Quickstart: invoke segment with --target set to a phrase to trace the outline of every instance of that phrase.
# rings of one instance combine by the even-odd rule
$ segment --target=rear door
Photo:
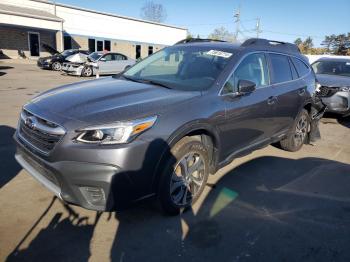
[[[297,116],[302,105],[302,96],[305,94],[306,88],[304,81],[298,77],[289,56],[282,54],[270,53],[268,54],[269,60],[269,64],[271,75],[271,81],[273,90],[273,97],[275,98],[274,109],[274,116],[272,124],[273,133],[276,135],[283,134],[291,128],[294,122],[294,120]]]
[[[114,72],[116,73],[120,73],[118,72],[124,71],[125,68],[128,64],[127,57],[121,54],[115,54],[115,63]]]
[[[224,86],[221,94],[226,106],[226,121],[220,126],[222,137],[222,148],[224,159],[233,153],[237,153],[258,145],[268,141],[271,135],[271,125],[273,109],[270,99],[272,95],[266,58],[264,53],[252,53],[243,59],[234,71]],[[239,80],[248,80],[256,83],[256,90],[249,94],[243,95],[237,94]]]

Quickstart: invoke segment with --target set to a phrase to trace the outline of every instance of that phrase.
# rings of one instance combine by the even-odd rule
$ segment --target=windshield
[[[66,50],[62,52],[61,55],[65,57],[67,57],[73,54],[74,54],[75,50]]]
[[[175,89],[189,91],[200,91],[209,89],[227,64],[232,55],[229,50],[212,50],[214,49],[209,47],[187,46],[173,46],[164,49],[138,63],[127,71],[123,76],[134,81],[142,81],[154,83]]]
[[[321,61],[315,62],[312,66],[316,74],[323,74],[336,75],[350,77],[350,60],[348,61],[338,61],[332,60],[330,61]]]
[[[89,59],[93,61],[97,61],[103,54],[95,52],[93,53],[88,56]]]

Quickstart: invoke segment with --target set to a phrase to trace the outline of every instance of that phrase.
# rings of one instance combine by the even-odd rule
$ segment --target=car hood
[[[63,58],[63,56],[59,54],[56,54],[58,55],[54,55],[45,57],[40,57],[41,60],[52,59],[56,59],[57,60]]]
[[[179,91],[153,85],[116,79],[112,77],[108,77],[95,80],[85,81],[56,88],[46,92],[33,99],[27,106],[33,106],[39,109],[39,111],[50,112],[65,118],[77,120],[91,124],[109,123],[115,121],[136,119],[154,114],[160,114],[172,106],[181,106],[181,103],[197,96],[201,96],[201,92],[191,92]]]
[[[317,74],[316,79],[317,77],[318,82],[323,86],[332,87],[346,87],[350,86],[350,77],[341,76],[329,75],[321,74]]]

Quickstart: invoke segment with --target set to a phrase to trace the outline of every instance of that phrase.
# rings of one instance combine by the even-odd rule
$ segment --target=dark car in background
[[[49,69],[57,71],[60,71],[62,67],[63,62],[66,62],[68,57],[76,54],[81,53],[85,55],[89,55],[90,53],[89,51],[83,50],[73,49],[69,49],[59,53],[57,53],[51,56],[39,58],[37,62],[38,67],[42,68],[43,69]]]
[[[45,92],[24,105],[17,130],[14,136],[17,143],[16,159],[28,172],[62,200],[93,210],[118,210],[126,205],[150,197],[157,196],[163,209],[171,215],[191,205],[198,199],[206,185],[209,174],[215,174],[218,169],[228,164],[234,159],[278,141],[282,148],[289,151],[298,151],[307,140],[315,88],[315,77],[308,63],[294,44],[252,38],[241,45],[229,43],[194,39],[184,41],[155,53],[119,75],[62,86]]]
[[[327,111],[330,112],[340,114],[343,116],[348,116],[350,113],[350,59],[344,58],[339,58],[325,57],[316,61],[311,65],[315,73],[320,86],[318,89],[319,96],[321,97],[323,103],[327,105]]]

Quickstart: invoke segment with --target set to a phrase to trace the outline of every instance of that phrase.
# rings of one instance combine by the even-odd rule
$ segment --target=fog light
[[[106,200],[104,191],[102,188],[96,187],[89,187],[85,186],[87,187],[80,187],[80,190],[85,198],[90,204],[95,205],[105,205]]]

